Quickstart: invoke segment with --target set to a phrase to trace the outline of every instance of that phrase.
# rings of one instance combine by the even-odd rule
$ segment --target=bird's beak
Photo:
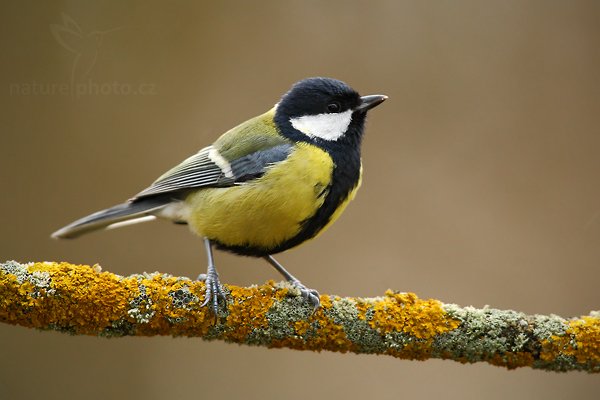
[[[385,95],[370,95],[361,97],[361,103],[353,111],[358,111],[365,112],[372,108],[373,108],[385,101],[389,97]]]

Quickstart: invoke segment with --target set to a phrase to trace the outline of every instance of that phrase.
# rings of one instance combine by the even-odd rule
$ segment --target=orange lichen
[[[427,359],[431,357],[432,350],[431,345],[431,341],[427,340],[428,341],[418,341],[407,344],[400,349],[388,349],[385,353],[401,359],[418,360],[422,361]]]
[[[24,283],[19,286],[18,291],[19,295],[23,295],[21,296],[27,295],[33,292],[34,290],[34,285],[29,282],[22,282]]]
[[[310,327],[310,323],[309,322],[305,320],[300,320],[302,321],[297,321],[293,322],[293,324],[294,330],[296,335],[302,336],[306,335],[306,334]]]
[[[160,318],[150,318],[148,323],[138,325],[139,334],[153,335],[157,332],[170,332],[167,334],[180,335],[193,332],[203,335],[213,323],[211,319],[210,311],[205,308],[198,309],[197,302],[190,302],[187,308],[175,307],[170,294],[186,287],[193,293],[203,293],[205,285],[201,282],[183,281],[175,277],[154,274],[143,278],[140,282],[135,278],[130,277],[122,280],[128,285],[132,285],[136,287],[140,285],[145,288],[146,302],[150,310],[161,316]],[[193,306],[194,312],[189,311]],[[172,322],[179,321],[179,323]]]
[[[430,339],[440,334],[453,330],[459,326],[459,321],[448,316],[447,312],[443,309],[440,301],[431,299],[423,300],[413,293],[398,293],[388,290],[385,298],[374,303],[370,307],[363,303],[358,305],[360,319],[366,319],[367,310],[372,309],[372,317],[369,321],[370,326],[382,333],[397,332],[402,332],[420,339]]]
[[[77,333],[88,334],[95,334],[100,330],[110,326],[113,321],[117,320],[126,314],[131,293],[135,293],[135,286],[124,286],[118,279],[116,275],[106,272],[99,273],[90,266],[79,266],[75,274],[71,265],[66,263],[54,264],[43,264],[37,263],[29,268],[30,272],[36,271],[49,272],[51,279],[51,288],[56,291],[54,296],[49,297],[50,302],[46,302],[47,308],[42,315],[48,318],[48,322],[53,321],[60,321],[61,325],[70,325]]]
[[[544,361],[552,361],[561,355],[575,357],[578,363],[592,363],[598,365],[600,362],[600,318],[589,316],[584,316],[580,318],[570,321],[564,335],[553,335],[551,339],[542,341],[542,351],[539,358]]]
[[[577,346],[577,352],[574,354],[578,362],[582,363],[590,360],[596,363],[600,363],[600,318],[597,318],[589,316],[584,316],[579,319],[570,322],[569,325],[568,333],[575,335]]]
[[[0,319],[10,322],[15,321],[19,321],[22,316],[22,309],[28,307],[33,299],[27,299],[28,292],[27,288],[22,290],[21,287],[24,283],[19,284],[16,276],[12,274],[0,274],[0,301],[2,305],[0,309]]]
[[[321,307],[315,311],[308,320],[302,320],[289,322],[294,329],[294,334],[283,339],[277,339],[272,341],[269,347],[286,347],[301,350],[329,350],[343,353],[354,349],[355,345],[348,338],[342,325],[336,323],[326,314],[333,306],[331,297],[326,295],[321,295]]]
[[[183,334],[192,330],[198,333],[205,332],[211,324],[204,309],[192,313],[187,309],[174,307],[169,293],[176,290],[189,283],[192,291],[203,292],[203,283],[182,282],[176,278],[157,274],[145,278],[133,277],[123,278],[108,272],[99,272],[98,268],[82,265],[75,265],[67,263],[36,263],[27,267],[27,271],[32,274],[46,274],[50,278],[49,287],[37,288],[32,282],[26,281],[17,284],[17,277],[10,274],[0,274],[0,294],[5,305],[11,304],[10,313],[3,309],[0,318],[6,321],[18,321],[22,325],[41,328],[52,326],[78,334],[97,335],[105,330],[114,328],[114,324],[137,322],[130,314],[132,300],[140,295],[140,284],[145,288],[147,311],[153,311],[161,318],[152,318],[145,324],[136,324],[136,333],[140,335],[167,334]],[[179,324],[175,326],[170,320],[189,320],[188,324]],[[37,290],[40,296],[32,296]],[[52,295],[45,296],[48,291],[52,291]]]
[[[107,273],[98,273],[90,266],[78,266],[75,274],[72,264],[64,263],[35,263],[27,267],[27,271],[32,274],[46,274],[51,278],[49,287],[37,288],[32,282],[26,281],[22,282],[13,293],[9,293],[11,285],[1,285],[4,289],[2,294],[5,301],[11,301],[17,305],[12,316],[2,316],[12,321],[24,316],[20,314],[26,310],[27,314],[26,320],[28,326],[42,327],[51,324],[59,325],[66,329],[72,329],[75,333],[93,334],[104,327],[109,326],[112,320],[126,309],[128,294],[126,289],[117,284],[115,275]],[[52,296],[42,296],[50,290],[54,291]],[[11,279],[9,274],[5,274],[2,279]],[[98,286],[105,290],[97,291]],[[16,281],[14,274],[11,278]],[[94,301],[90,302],[91,297]]]
[[[331,296],[325,295],[321,295],[321,308],[314,313],[311,322],[318,327],[317,334],[309,338],[306,342],[307,348],[312,349],[325,349],[344,353],[354,348],[355,344],[350,341],[347,336],[343,326],[334,322],[331,317],[327,317],[327,311],[333,307]]]
[[[230,291],[231,300],[228,309],[229,314],[225,323],[228,328],[226,335],[228,340],[239,342],[243,342],[252,331],[259,328],[266,328],[268,325],[267,314],[273,305],[275,300],[280,301],[287,293],[286,289],[280,290],[276,290],[274,282],[272,280],[266,284],[258,287],[250,288],[237,287],[231,286]]]

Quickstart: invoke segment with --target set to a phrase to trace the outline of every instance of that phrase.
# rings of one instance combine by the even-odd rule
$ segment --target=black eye
[[[327,109],[329,113],[337,113],[341,111],[341,105],[337,102],[333,102],[327,105]]]

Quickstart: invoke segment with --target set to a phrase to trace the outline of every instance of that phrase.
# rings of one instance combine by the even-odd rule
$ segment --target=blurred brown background
[[[340,221],[318,240],[280,256],[281,261],[307,284],[326,294],[376,296],[391,288],[460,304],[575,316],[600,308],[600,3],[595,1],[338,1],[204,2],[3,2],[0,8],[0,125],[1,218],[0,259],[24,261],[60,260],[100,265],[122,275],[154,270],[192,277],[206,269],[202,243],[183,227],[160,222],[87,236],[76,241],[53,242],[48,234],[76,218],[127,199],[165,171],[236,124],[269,108],[292,83],[304,77],[320,75],[343,79],[364,94],[385,93],[391,99],[371,113],[364,148],[365,175],[362,190]],[[448,361],[408,362],[385,357],[311,353],[243,347],[193,339],[149,338],[104,339],[77,337],[1,325],[0,399],[184,398],[341,398],[427,398],[548,399],[589,398],[600,389],[600,377],[580,373],[558,374],[527,370],[510,371],[486,365],[462,365]],[[279,277],[263,262],[218,253],[218,265],[223,281],[241,285]]]

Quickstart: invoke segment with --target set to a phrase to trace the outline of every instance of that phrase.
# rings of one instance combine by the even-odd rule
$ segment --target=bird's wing
[[[242,183],[258,178],[271,166],[286,159],[292,150],[293,145],[287,141],[280,144],[251,152],[232,160],[225,159],[215,147],[211,146],[201,149],[198,153],[187,159],[161,176],[150,186],[136,195],[133,200],[164,193],[177,192],[200,187],[224,187]]]
[[[284,160],[290,153],[292,149],[292,142],[280,135],[274,122],[275,107],[265,113],[244,122],[225,133],[211,146],[205,148],[165,173],[161,176],[150,186],[135,196],[132,200],[164,193],[174,193],[200,187],[220,187],[229,186],[245,182],[262,176],[267,168],[271,165]]]

